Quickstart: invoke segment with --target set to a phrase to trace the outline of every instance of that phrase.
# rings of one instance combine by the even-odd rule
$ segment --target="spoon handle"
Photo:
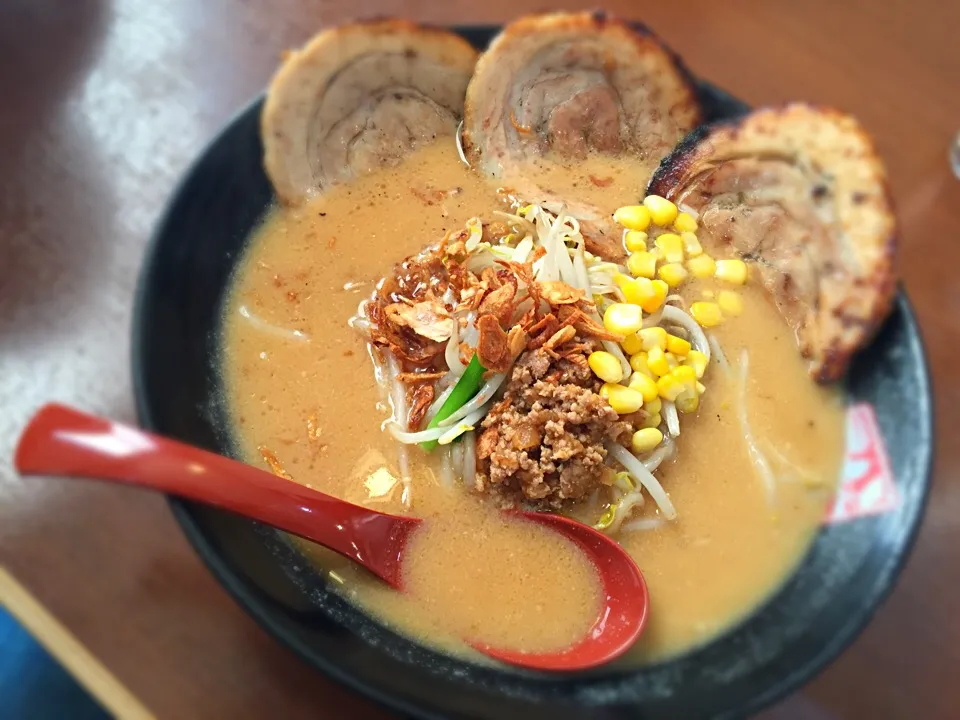
[[[414,518],[391,516],[357,506],[240,462],[61,405],[51,404],[41,409],[30,422],[19,440],[14,463],[20,474],[93,478],[151,489],[222,508],[317,542],[363,565],[395,587],[400,585],[399,556],[408,533],[420,521]]]

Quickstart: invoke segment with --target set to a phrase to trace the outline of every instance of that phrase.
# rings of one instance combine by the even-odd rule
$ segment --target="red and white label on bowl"
[[[842,522],[865,516],[880,514],[895,509],[901,502],[894,482],[887,453],[872,406],[865,403],[848,406],[846,417],[846,449],[840,484],[836,496],[827,510],[825,522],[830,523]]]

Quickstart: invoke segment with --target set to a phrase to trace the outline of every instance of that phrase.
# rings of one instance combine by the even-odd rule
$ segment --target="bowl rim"
[[[917,477],[913,482],[919,486],[914,510],[895,561],[881,569],[869,593],[872,602],[866,610],[850,616],[833,639],[810,658],[776,683],[755,694],[735,711],[720,717],[730,717],[751,714],[787,696],[822,671],[845,650],[870,622],[889,596],[915,545],[930,495],[935,446],[934,405],[929,361],[916,315],[902,287],[898,286],[893,312],[902,312],[910,336],[911,350],[921,388],[917,414],[923,420],[925,441],[918,449]],[[192,513],[193,503],[168,495],[170,510],[197,555],[238,604],[264,629],[309,665],[366,697],[374,700],[385,707],[417,717],[445,717],[433,709],[391,694],[347,670],[333,659],[310,651],[294,632],[290,632],[274,616],[276,612],[229,563],[208,536]],[[192,178],[201,171],[211,150],[227,131],[260,107],[264,98],[262,92],[229,118],[186,168],[169,196],[148,241],[137,278],[131,326],[132,338],[130,358],[137,419],[141,426],[155,431],[159,425],[147,390],[148,384],[144,354],[150,308],[157,301],[152,281],[180,200]],[[500,25],[457,25],[449,28],[462,34],[496,31]],[[697,78],[697,83],[725,95],[723,91]]]

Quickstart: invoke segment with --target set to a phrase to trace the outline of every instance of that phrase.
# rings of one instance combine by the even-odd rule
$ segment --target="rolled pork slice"
[[[460,36],[443,30],[423,27],[399,19],[345,25],[319,33],[301,50],[290,52],[269,87],[261,119],[265,167],[278,197],[286,204],[296,204],[316,195],[329,186],[379,166],[395,164],[413,150],[442,136],[453,137],[462,115],[466,87],[476,62],[477,51]]]
[[[593,251],[612,259],[624,256],[619,233],[607,213],[574,198],[559,197],[523,174],[530,161],[550,153],[560,159],[579,160],[592,151],[619,156],[628,155],[647,166],[650,172],[700,120],[700,109],[690,79],[671,53],[650,33],[597,13],[561,13],[524,17],[506,26],[481,57],[467,89],[463,132],[465,152],[471,164],[492,177],[503,179],[514,195],[544,205],[555,212],[562,206],[585,223],[584,230]]]
[[[838,111],[796,103],[783,107],[758,110],[740,119],[702,129],[683,142],[657,169],[647,191],[669,198],[699,218],[698,236],[705,250],[718,257],[738,256],[749,262],[793,330],[812,377],[821,383],[836,380],[844,374],[854,353],[867,344],[890,311],[897,284],[894,266],[896,223],[888,191],[885,170],[868,135],[855,119]]]

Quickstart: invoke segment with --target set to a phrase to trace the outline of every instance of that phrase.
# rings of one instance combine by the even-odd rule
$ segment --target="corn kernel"
[[[719,325],[722,321],[722,315],[719,305],[713,302],[700,301],[692,303],[690,307],[690,312],[694,319],[703,327],[707,328]]]
[[[657,312],[663,304],[670,287],[661,280],[652,280],[642,277],[638,277],[630,283],[622,284],[621,289],[627,302],[639,305],[647,313]]]
[[[622,289],[626,285],[628,285],[633,282],[633,278],[631,276],[621,273],[616,273],[613,277],[614,282],[618,287]]]
[[[674,355],[682,357],[688,355],[692,347],[690,342],[682,338],[668,334],[666,337],[666,350],[674,354]]]
[[[622,284],[620,288],[627,302],[643,307],[644,304],[649,302],[656,294],[650,279],[639,277]]]
[[[699,395],[703,395],[706,391],[706,387],[702,383],[698,381],[696,384],[696,388],[697,392]]]
[[[642,205],[633,205],[618,208],[614,214],[614,218],[615,222],[630,230],[645,231],[649,226],[652,214],[650,209]]]
[[[630,356],[634,355],[642,350],[642,343],[639,337],[635,332],[631,334],[627,335],[621,343],[621,346],[626,354]]]
[[[640,392],[643,398],[645,404],[657,398],[658,396],[658,390],[657,383],[649,376],[641,372],[636,372],[631,375],[628,386]]]
[[[664,374],[657,382],[659,396],[664,400],[673,401],[684,391],[684,386],[671,374]]]
[[[691,257],[687,262],[687,267],[694,276],[701,279],[713,276],[716,270],[716,264],[711,256],[704,254],[695,257]]]
[[[678,209],[674,203],[658,195],[648,195],[643,202],[644,206],[648,209],[650,219],[656,224],[665,227],[671,224],[678,217]]]
[[[622,293],[626,302],[639,305],[638,300],[640,296],[635,284],[635,279],[621,274],[615,275],[615,281]]]
[[[643,352],[639,352],[635,355],[630,355],[630,366],[635,376],[638,373],[657,380],[657,377],[647,364],[647,353]]]
[[[662,408],[662,402],[658,395],[649,401],[645,400],[644,403],[644,411],[651,414],[657,414],[661,412]],[[659,420],[656,424],[659,425]]]
[[[623,370],[618,359],[611,353],[604,351],[594,351],[588,357],[588,365],[598,377],[608,383],[619,383],[623,378]]]
[[[621,385],[608,383],[606,399],[610,405],[618,414],[622,415],[635,412],[641,408],[643,404],[643,398],[640,392],[631,388]]]
[[[651,327],[639,330],[638,335],[641,341],[643,350],[648,352],[655,347],[666,350],[667,346],[667,340],[668,334],[664,328],[660,327]]]
[[[681,412],[689,414],[696,412],[699,406],[699,396],[694,393],[680,395],[675,401],[677,409]]]
[[[743,285],[746,281],[747,269],[745,264],[742,260],[736,259],[720,260],[716,261],[716,265],[715,276],[720,279],[729,282]]]
[[[655,295],[647,301],[640,304],[642,308],[646,313],[653,313],[660,309],[663,305],[669,291],[669,286],[662,280],[656,279],[650,281]]]
[[[670,370],[664,351],[658,347],[653,347],[647,354],[647,364],[651,371],[657,376],[664,376],[668,374]]]
[[[663,435],[661,431],[655,428],[644,428],[637,431],[633,434],[631,444],[635,453],[646,453],[651,451],[657,447],[663,440]]]
[[[698,379],[703,377],[708,363],[706,355],[698,350],[691,350],[685,359],[685,364],[693,368]]]
[[[702,247],[695,233],[691,232],[682,232],[681,237],[685,251],[690,258],[701,255],[703,252]]]
[[[643,251],[632,253],[627,260],[627,267],[631,274],[638,278],[654,278],[656,273],[656,268],[657,258],[653,253]]]
[[[698,228],[697,220],[691,215],[684,212],[680,212],[674,222],[674,229],[682,233],[695,233]]]
[[[680,365],[680,362],[677,357],[672,353],[668,352],[665,353],[670,370],[672,371]]]
[[[655,244],[664,260],[669,263],[679,263],[683,262],[684,256],[684,242],[680,236],[672,233],[664,233],[655,238]]]
[[[743,310],[743,302],[741,296],[734,291],[727,290],[723,290],[718,293],[717,301],[720,307],[725,315],[734,316],[739,316]]]
[[[687,270],[679,263],[670,263],[660,267],[658,271],[658,277],[666,283],[669,287],[674,288],[683,283],[687,276]]]
[[[662,417],[659,412],[647,414],[642,422],[641,426],[644,428],[650,427],[655,428],[659,427],[662,423]]]
[[[603,319],[605,328],[611,332],[625,336],[636,332],[642,328],[642,311],[639,306],[626,303],[613,303],[607,307]]]
[[[609,396],[609,388],[617,386],[614,384],[609,384],[605,383],[600,387],[599,395],[606,400]]]
[[[647,251],[647,241],[648,237],[646,232],[635,230],[629,230],[625,232],[624,243],[627,250],[630,252]]]
[[[690,391],[695,390],[695,387],[697,379],[695,369],[689,366],[684,365],[676,368],[671,374],[677,381],[685,385]]]
[[[647,352],[639,352],[632,355],[629,360],[630,366],[635,373],[639,373],[654,377],[652,370],[648,367],[647,360]]]

